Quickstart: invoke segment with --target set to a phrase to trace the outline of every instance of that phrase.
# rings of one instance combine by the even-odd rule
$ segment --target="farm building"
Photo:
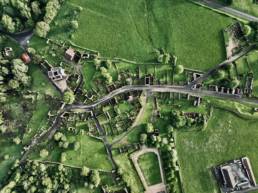
[[[225,193],[229,193],[239,191],[243,191],[247,192],[255,187],[256,187],[256,181],[254,176],[249,158],[245,157],[235,160],[233,160],[225,164],[220,165],[214,168],[214,173],[217,180],[220,186],[221,191]]]

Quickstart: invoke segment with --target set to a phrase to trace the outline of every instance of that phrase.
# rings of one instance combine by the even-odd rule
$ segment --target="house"
[[[3,56],[6,57],[11,57],[13,54],[13,49],[10,47],[5,47],[3,52]]]
[[[256,187],[257,187],[256,181],[253,173],[250,161],[248,157],[244,157],[239,159],[230,161],[227,163],[218,166],[214,168],[214,173],[217,180],[220,186],[221,191],[225,193],[231,193],[239,191],[243,192],[248,192],[252,189]]]
[[[29,53],[23,53],[20,58],[21,58],[22,61],[26,64],[30,63],[31,61],[31,59],[29,55],[27,54]]]
[[[67,77],[67,76],[64,71],[65,70],[60,67],[55,67],[57,68],[53,68],[49,71],[48,72],[48,76],[51,80],[56,81],[62,80],[63,79]]]
[[[65,58],[69,61],[73,61],[76,55],[76,53],[74,49],[70,48],[66,50],[65,54]]]
[[[62,93],[68,88],[67,81],[68,77],[65,73],[64,69],[60,67],[54,67],[53,69],[52,67],[50,71],[48,71],[48,76],[49,78],[53,83]]]

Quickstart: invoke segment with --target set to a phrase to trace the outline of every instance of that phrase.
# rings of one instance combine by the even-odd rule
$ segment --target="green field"
[[[114,157],[117,164],[121,170],[122,172],[122,177],[123,179],[127,184],[130,188],[132,193],[140,193],[144,192],[144,190],[140,180],[135,169],[132,164],[129,157],[125,154],[121,154]]]
[[[32,81],[31,90],[38,93],[36,102],[35,103],[35,110],[32,114],[31,118],[28,122],[28,129],[30,130],[24,133],[24,137],[23,142],[24,144],[28,143],[31,138],[32,137],[41,129],[46,129],[48,124],[48,113],[51,108],[51,104],[49,104],[49,102],[44,99],[44,94],[54,97],[59,97],[60,95],[54,86],[49,82],[48,78],[47,78],[36,64],[31,64],[29,71],[30,77],[31,75]]]
[[[15,160],[20,158],[20,153],[22,150],[22,149],[21,145],[16,145],[12,142],[8,141],[2,137],[0,139],[1,152],[0,150],[0,183],[6,176],[7,178],[7,174],[10,168],[14,162]],[[9,155],[9,159],[4,160],[4,156],[7,155]]]
[[[186,0],[161,1],[161,0],[154,1],[148,0],[133,0],[129,1],[123,0],[119,1],[113,0],[109,1],[99,0],[69,0],[72,6],[78,5],[83,8],[79,16],[79,27],[71,41],[82,46],[100,51],[102,55],[113,57],[121,57],[133,60],[146,61],[153,59],[153,50],[156,48],[163,48],[170,52],[174,53],[178,58],[179,63],[189,67],[206,69],[225,59],[225,52],[222,29],[234,21],[233,20],[191,3]]]
[[[139,157],[139,158],[138,162],[141,169],[144,175],[146,181],[149,186],[161,183],[162,182],[161,177],[159,166],[158,158],[156,154],[152,153],[148,153]]]
[[[186,132],[177,132],[177,148],[182,177],[182,181],[184,185],[184,189],[186,193],[206,193],[208,192],[219,193],[218,187],[211,172],[212,167],[227,161],[244,156],[248,156],[251,161],[256,178],[258,174],[258,164],[257,149],[258,143],[257,139],[258,135],[257,128],[257,122],[244,120],[228,112],[215,109],[206,129],[202,131]]]
[[[64,163],[81,167],[86,166],[92,169],[99,169],[106,170],[110,171],[112,169],[109,161],[107,155],[106,151],[102,142],[85,135],[80,135],[82,136],[68,138],[70,142],[79,141],[81,146],[79,150],[78,151],[70,150],[67,151],[67,161]]]

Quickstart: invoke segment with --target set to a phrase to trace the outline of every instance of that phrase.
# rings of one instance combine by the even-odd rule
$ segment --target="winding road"
[[[107,103],[110,100],[116,96],[121,94],[130,92],[135,91],[147,91],[151,92],[170,93],[175,93],[188,94],[192,96],[199,97],[211,96],[214,97],[227,99],[242,100],[241,95],[231,94],[222,93],[213,91],[197,89],[193,90],[186,85],[187,86],[167,85],[149,85],[151,86],[143,85],[128,85],[117,89],[111,92],[105,96],[96,101],[91,104],[86,105],[84,104],[68,105],[62,110],[68,112],[72,112],[78,110],[84,112],[90,112],[99,105]]]

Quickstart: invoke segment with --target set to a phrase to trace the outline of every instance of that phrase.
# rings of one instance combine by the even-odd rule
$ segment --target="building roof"
[[[75,49],[70,48],[68,49],[67,49],[65,53],[65,57],[67,60],[71,60],[71,62],[74,58],[76,54],[74,50]]]
[[[30,57],[27,53],[23,53],[21,56],[21,60],[26,64],[30,63],[31,62],[31,58]]]

